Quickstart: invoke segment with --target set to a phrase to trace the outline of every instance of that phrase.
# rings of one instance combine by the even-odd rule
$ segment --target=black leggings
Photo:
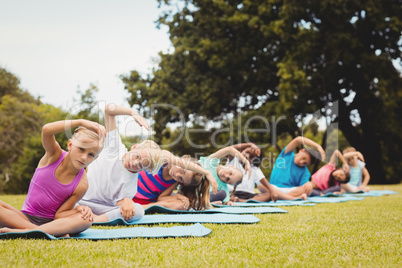
[[[335,186],[329,187],[329,188],[325,190],[313,189],[313,190],[310,194],[309,196],[311,197],[316,196],[321,196],[319,195],[324,194],[332,192],[341,191],[341,186],[337,185],[339,186]]]

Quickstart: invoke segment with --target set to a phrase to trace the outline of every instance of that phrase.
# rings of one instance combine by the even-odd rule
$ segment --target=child
[[[318,160],[321,153],[321,158],[323,161],[325,157],[325,153],[321,146],[307,138],[299,136],[292,140],[281,152],[275,162],[275,164],[270,177],[270,184],[283,193],[287,193],[296,196],[304,193],[309,195],[312,191],[311,184],[307,184],[311,175],[307,167],[308,165],[312,164]],[[319,152],[315,151],[310,148],[303,148],[296,154],[293,152],[299,145],[315,147]]]
[[[251,143],[245,143],[243,144],[239,144],[232,146],[236,149],[240,151],[243,156],[251,162],[251,171],[249,175],[247,175],[248,171],[244,170],[238,162],[239,160],[237,157],[233,158],[229,164],[232,164],[236,166],[240,165],[239,167],[243,174],[243,179],[241,184],[237,186],[237,188],[233,190],[232,194],[231,201],[240,202],[244,202],[247,200],[251,199],[263,202],[274,201],[274,202],[278,199],[282,199],[286,200],[300,198],[307,199],[307,195],[302,193],[298,195],[293,195],[282,193],[274,188],[268,181],[263,173],[260,168],[263,158],[263,154],[261,150],[255,144]],[[259,194],[254,192],[255,184],[260,187],[265,190]]]
[[[31,180],[27,196],[21,212],[0,200],[0,226],[10,227],[0,229],[0,233],[11,232],[24,232],[32,230],[39,230],[55,236],[66,236],[72,233],[79,233],[90,227],[93,220],[92,211],[86,206],[74,206],[84,195],[88,187],[87,176],[84,168],[97,158],[103,146],[104,127],[97,123],[81,119],[74,120],[59,121],[47,124],[42,129],[42,143],[45,150],[45,154],[40,161]],[[68,152],[62,150],[55,138],[56,134],[78,126],[68,144]]]
[[[343,150],[344,157],[345,157],[350,167],[350,173],[351,177],[349,183],[342,185],[342,189],[347,192],[352,192],[361,191],[368,192],[369,190],[368,184],[370,180],[370,175],[365,165],[364,159],[363,155],[359,152],[358,153],[354,147],[349,147]],[[363,176],[363,182],[361,181]]]
[[[341,192],[341,188],[340,184],[347,183],[350,179],[349,167],[346,161],[339,150],[335,150],[330,159],[329,163],[320,168],[317,172],[312,175],[312,179],[310,183],[313,190],[310,196],[318,196],[323,195],[330,192],[339,193]],[[336,161],[338,157],[343,163],[343,167],[336,169]]]
[[[133,202],[132,199],[136,192],[137,184],[138,172],[142,170],[147,169],[154,171],[159,169],[162,164],[162,152],[157,144],[152,141],[147,140],[135,146],[128,152],[123,143],[116,127],[115,116],[122,115],[132,116],[139,125],[149,129],[147,122],[135,111],[131,109],[111,104],[108,104],[105,110],[106,140],[105,147],[99,157],[88,169],[88,178],[89,188],[86,194],[77,204],[89,206],[95,215],[95,222],[111,221],[117,218],[123,218],[128,221],[141,219],[144,214],[144,210],[142,206]]]
[[[225,203],[223,204],[234,205],[232,201],[230,201],[230,196],[227,184],[231,185],[235,187],[242,182],[243,174],[240,169],[232,165],[226,166],[219,165],[220,159],[228,155],[239,158],[244,165],[246,170],[250,175],[251,167],[249,161],[237,150],[231,146],[222,149],[207,157],[200,157],[200,162],[203,167],[208,170],[212,173],[218,185],[218,190],[216,194],[210,193],[210,199],[211,203],[220,204]]]
[[[144,208],[154,205],[160,205],[171,209],[184,210],[191,208],[195,210],[202,210],[210,207],[209,194],[210,184],[216,193],[217,188],[217,184],[212,174],[193,159],[186,156],[180,158],[163,149],[164,164],[155,175],[146,171],[141,171],[139,175],[137,192],[132,201],[143,205]],[[171,195],[174,190],[179,187],[178,194]],[[205,174],[206,178],[202,178]]]

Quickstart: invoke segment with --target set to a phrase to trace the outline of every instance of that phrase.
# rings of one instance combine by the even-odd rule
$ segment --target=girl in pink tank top
[[[39,230],[55,236],[63,236],[73,233],[79,233],[90,227],[93,220],[93,215],[90,209],[84,206],[75,206],[85,193],[88,187],[85,169],[98,155],[102,149],[105,133],[104,127],[92,121],[78,119],[53,122],[45,125],[42,129],[42,144],[46,152],[40,161],[31,181],[26,199],[21,212],[0,200],[0,226],[4,226],[0,231],[0,233],[13,232],[24,232],[34,230]],[[64,151],[56,141],[54,135],[71,129],[77,128],[68,143],[68,152]]]
[[[310,196],[317,196],[332,192],[336,193],[340,193],[341,189],[339,185],[343,183],[347,183],[350,179],[349,167],[341,152],[339,150],[335,150],[331,157],[329,162],[312,175],[312,179],[310,183],[311,183],[313,190]],[[341,168],[336,169],[336,163],[337,157],[343,162],[345,169]]]

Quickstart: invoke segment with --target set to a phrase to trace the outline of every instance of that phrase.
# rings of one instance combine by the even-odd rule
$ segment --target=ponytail
[[[231,199],[234,194],[236,190],[237,186],[238,185],[235,185],[230,195],[230,197]]]
[[[199,173],[195,173],[189,186],[185,186],[182,184],[180,184],[178,192],[179,193],[185,196],[189,199],[189,204],[190,202],[189,208],[196,210],[202,210],[207,209],[212,207],[210,200],[210,182],[203,175]],[[193,158],[188,155],[184,155],[181,157],[191,161],[195,163],[200,166],[201,166],[196,159]]]
[[[189,199],[189,204],[190,202],[189,208],[191,208],[198,211],[198,210],[202,210],[207,209],[212,207],[211,203],[210,202],[210,184],[208,180],[204,178],[203,178],[198,186],[185,186],[181,184],[180,185],[178,193],[179,193],[185,196]]]

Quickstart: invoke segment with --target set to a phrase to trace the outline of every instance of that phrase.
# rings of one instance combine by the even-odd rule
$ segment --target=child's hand
[[[139,125],[145,127],[149,132],[149,126],[145,119],[135,111],[133,111],[132,116],[134,119]]]
[[[94,220],[94,215],[92,211],[89,207],[80,205],[79,205],[75,208],[80,212],[81,212],[82,215],[80,216],[84,219],[89,219],[92,223]]]
[[[135,208],[134,203],[131,199],[127,198],[125,198],[124,197],[123,202],[120,208],[120,211],[122,215],[124,220],[126,221],[130,221],[131,219],[135,214]]]
[[[81,125],[86,128],[91,130],[103,136],[104,137],[106,137],[106,131],[104,126],[100,124],[89,120],[81,119]]]
[[[270,191],[271,193],[271,199],[274,203],[275,202],[279,199],[278,192],[277,194],[276,190],[272,190]]]
[[[215,195],[217,192],[217,183],[215,179],[211,173],[209,172],[210,173],[206,175],[206,177],[210,183],[212,188],[212,191]]]
[[[225,204],[231,206],[237,206],[237,204],[233,203],[235,202],[229,201]]]
[[[257,145],[253,144],[251,146],[251,152],[252,154],[258,156],[258,158],[261,154],[261,150]]]
[[[190,203],[189,204],[189,199],[185,196],[180,194],[176,194],[177,199],[181,201],[182,201],[183,205],[183,208],[186,210],[188,210]]]
[[[248,171],[248,179],[252,178],[251,177],[251,166],[249,161],[247,159],[245,163],[244,162],[245,166],[245,170],[246,174]]]

